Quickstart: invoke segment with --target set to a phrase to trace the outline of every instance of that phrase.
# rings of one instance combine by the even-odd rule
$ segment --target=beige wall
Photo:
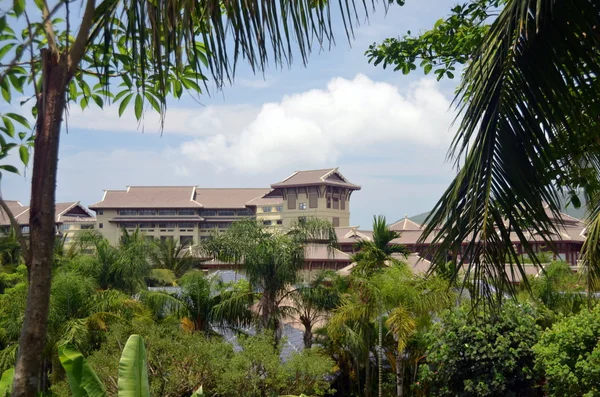
[[[350,222],[349,200],[347,198],[345,205],[345,209],[341,210],[341,201],[340,204],[340,209],[327,208],[327,197],[318,197],[317,202],[317,208],[310,208],[308,195],[305,191],[293,189],[288,189],[288,193],[292,193],[297,194],[295,209],[288,209],[288,194],[284,198],[283,209],[282,213],[283,217],[283,226],[288,227],[296,220],[300,217],[316,217],[327,220],[333,223],[335,217],[339,219],[339,226],[349,226]],[[302,202],[306,205],[306,209],[300,210]]]

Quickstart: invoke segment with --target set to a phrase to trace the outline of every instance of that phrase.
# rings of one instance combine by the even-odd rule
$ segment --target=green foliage
[[[536,357],[536,367],[545,373],[548,395],[556,397],[590,397],[598,395],[600,388],[600,346],[598,342],[600,338],[600,306],[596,306],[593,310],[583,310],[578,314],[565,318],[554,324],[552,328],[543,333],[538,343],[533,347]]]
[[[200,334],[183,334],[175,328],[139,323],[132,326],[117,326],[110,332],[107,340],[101,349],[88,357],[89,367],[95,368],[99,378],[106,386],[108,395],[116,394],[118,382],[119,395],[123,395],[122,382],[129,378],[133,383],[144,382],[144,369],[141,364],[144,359],[140,346],[141,337],[134,343],[128,340],[118,367],[119,377],[115,379],[119,352],[128,332],[134,329],[143,329],[149,373],[149,390],[151,394],[165,396],[198,395],[202,393],[207,396],[236,395],[249,397],[297,392],[315,396],[324,395],[331,391],[326,377],[332,373],[333,362],[317,350],[308,350],[300,354],[293,354],[287,362],[282,364],[279,358],[279,349],[274,348],[272,338],[264,335],[240,338],[241,351],[236,354],[228,343],[206,338]],[[82,356],[73,353],[68,359],[79,360],[79,379],[84,379],[86,364]],[[53,385],[53,392],[58,395],[65,395],[63,384]],[[134,363],[127,367],[126,362]]]
[[[13,377],[14,375],[14,369],[11,368],[3,372],[2,373],[0,377],[0,396],[3,397],[9,397],[11,393]]]
[[[58,348],[58,353],[61,364],[66,371],[67,377],[71,392],[74,397],[82,397],[86,396],[93,397],[106,397],[106,392],[105,387],[100,381],[95,373],[81,353],[70,345],[65,345]]]
[[[543,303],[543,305],[555,313],[567,315],[577,313],[585,304],[585,300],[584,289],[580,280],[580,276],[576,274],[572,271],[567,263],[558,261],[550,263],[539,276],[530,279],[531,291],[534,297]]]
[[[131,335],[124,347],[119,365],[118,378],[118,382],[119,396],[126,397],[149,397],[149,387],[145,345],[143,339],[140,335]]]
[[[457,4],[452,8],[450,16],[437,20],[432,29],[414,36],[409,32],[401,38],[387,38],[380,44],[373,43],[366,52],[369,59],[376,66],[381,64],[385,68],[389,65],[393,66],[395,71],[400,71],[406,75],[416,70],[417,66],[421,67],[426,75],[433,71],[439,81],[445,77],[454,78],[455,65],[468,63],[482,42],[489,29],[490,20],[497,12],[499,7],[506,3],[506,0],[470,0],[462,4]]]
[[[419,389],[427,396],[509,396],[531,396],[542,395],[538,387],[541,376],[534,364],[533,345],[538,341],[540,332],[536,324],[536,315],[531,307],[506,302],[500,312],[494,314],[481,312],[471,313],[472,307],[464,307],[447,313],[428,336],[429,348],[426,357],[426,363],[419,367]]]

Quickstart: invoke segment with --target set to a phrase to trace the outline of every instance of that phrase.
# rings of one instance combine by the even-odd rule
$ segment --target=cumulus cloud
[[[335,163],[345,153],[363,154],[382,143],[403,143],[420,146],[424,148],[446,147],[451,135],[449,128],[454,116],[449,110],[450,102],[438,89],[434,80],[424,79],[410,86],[404,94],[396,86],[386,83],[373,81],[360,73],[352,80],[337,78],[331,80],[325,89],[312,90],[284,97],[280,102],[264,104],[254,118],[238,131],[222,132],[192,140],[181,145],[181,152],[191,159],[208,162],[219,168],[255,173],[278,167],[286,168],[308,164],[313,167]]]

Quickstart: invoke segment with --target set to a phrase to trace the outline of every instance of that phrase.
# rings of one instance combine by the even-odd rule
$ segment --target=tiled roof
[[[279,205],[283,203],[283,197],[279,196],[265,197],[259,197],[251,200],[246,203],[247,206],[263,206],[267,205],[268,206]]]
[[[335,186],[346,187],[352,189],[358,190],[362,187],[351,183],[338,171],[338,168],[330,168],[328,169],[301,171],[297,171],[293,174],[282,181],[271,185],[274,188],[279,188],[293,186],[323,185],[323,184]]]
[[[304,253],[306,261],[350,261],[350,256],[347,254],[335,248],[329,248],[325,245],[321,244],[310,244],[305,247],[305,253]]]
[[[56,217],[56,222],[82,222],[80,221],[92,222],[96,220],[90,212],[78,202],[68,202],[66,203],[56,203],[55,211]],[[29,206],[23,206],[20,202],[12,200],[5,200],[6,203],[20,225],[29,225]],[[0,225],[5,226],[10,225],[10,220],[8,216],[4,211],[0,209]],[[79,209],[78,213],[70,213],[75,209]]]
[[[196,188],[196,197],[195,201],[205,208],[221,208],[232,209],[236,208],[241,209],[246,208],[246,203],[255,199],[260,198],[270,192],[271,188]]]
[[[91,209],[116,208],[198,208],[202,206],[194,200],[196,186],[131,186],[124,190],[106,190],[103,199],[101,201],[90,206]]]
[[[421,274],[427,272],[431,266],[431,262],[421,257],[414,253],[411,253],[408,257],[404,257],[396,254],[392,255],[395,259],[407,264],[412,270],[415,274]],[[355,262],[337,271],[338,275],[346,276],[350,274],[352,270],[356,265],[356,262]],[[386,262],[387,267],[391,265]]]
[[[389,224],[389,229],[392,230],[398,231],[415,230],[421,230],[421,225],[409,219],[407,215],[405,215],[405,218],[398,221],[390,225]]]

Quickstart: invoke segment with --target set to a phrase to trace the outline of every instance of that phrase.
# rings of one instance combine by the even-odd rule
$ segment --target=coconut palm
[[[511,241],[511,236],[518,238],[529,257],[539,263],[526,239],[530,232],[538,233],[552,245],[550,233],[557,231],[550,217],[558,215],[562,193],[567,192],[576,205],[579,201],[576,194],[582,191],[595,208],[586,249],[586,265],[598,269],[600,233],[593,232],[600,227],[598,191],[600,142],[597,138],[599,109],[596,105],[600,67],[598,26],[600,22],[600,6],[594,0],[509,0],[493,23],[465,71],[455,102],[459,111],[459,127],[449,152],[461,169],[429,215],[421,241],[433,235],[433,268],[447,260],[448,252],[456,256],[461,243],[466,243],[456,272],[466,264],[467,271],[475,280],[492,282],[499,293],[515,291],[509,273],[514,272],[525,278],[525,269]],[[512,269],[505,269],[505,258],[512,264]]]

